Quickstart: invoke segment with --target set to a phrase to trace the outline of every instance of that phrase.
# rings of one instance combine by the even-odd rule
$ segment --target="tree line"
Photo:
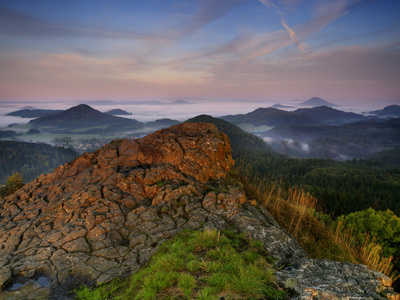
[[[12,176],[15,172],[19,172],[23,177],[25,182],[29,182],[33,180],[41,174],[51,172],[58,166],[74,159],[78,154],[73,149],[61,147],[55,147],[45,144],[10,141],[0,141],[0,184],[6,183],[8,177]]]
[[[295,186],[310,193],[319,200],[324,212],[333,216],[338,216],[369,208],[377,210],[389,209],[399,216],[400,210],[400,168],[390,168],[381,162],[369,160],[354,160],[345,162],[323,159],[296,159],[274,153],[247,149],[237,149],[233,152],[239,172],[245,176],[260,177],[271,183],[279,183],[285,187]]]

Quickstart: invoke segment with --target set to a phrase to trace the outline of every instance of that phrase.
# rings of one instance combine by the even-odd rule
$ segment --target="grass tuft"
[[[285,294],[281,291],[273,288],[273,268],[268,262],[269,258],[261,243],[254,241],[246,241],[243,236],[228,232],[226,234],[216,230],[194,231],[187,230],[182,232],[173,239],[163,244],[159,250],[141,270],[124,280],[117,280],[93,289],[84,287],[76,292],[77,299],[218,299],[222,297],[229,299],[245,299],[254,298],[281,299],[285,298]]]
[[[221,298],[215,295],[217,294],[217,293],[215,288],[208,287],[204,287],[198,294],[198,300],[217,300]]]

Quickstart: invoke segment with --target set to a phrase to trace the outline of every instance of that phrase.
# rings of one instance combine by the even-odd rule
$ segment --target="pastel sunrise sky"
[[[278,102],[293,99],[306,99],[316,96],[335,103],[372,103],[395,104],[400,102],[400,0],[159,0],[108,1],[104,0],[0,0],[0,101],[49,101],[98,100],[139,101],[154,99],[254,100],[270,99]]]

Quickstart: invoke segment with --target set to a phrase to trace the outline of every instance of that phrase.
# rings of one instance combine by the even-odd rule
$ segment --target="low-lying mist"
[[[263,140],[267,143],[278,153],[286,155],[295,158],[314,158],[331,159],[339,161],[345,161],[355,159],[365,159],[378,152],[391,149],[390,147],[385,147],[371,143],[371,144],[367,146],[336,139],[328,138],[319,138],[307,141],[298,141],[288,138],[283,137],[277,138],[267,137],[263,137]]]
[[[0,102],[0,127],[4,130],[12,130],[24,134],[20,139],[29,141],[50,142],[54,139],[70,135],[72,140],[88,140],[92,138],[112,138],[127,137],[132,138],[141,137],[163,127],[167,127],[205,113],[214,117],[230,115],[245,114],[261,107],[272,107],[277,101],[254,101],[234,101],[191,99],[185,100],[141,101],[137,102],[129,101],[121,102],[104,100],[96,101],[44,102]],[[275,151],[292,157],[305,158],[315,157],[320,158],[328,158],[342,161],[367,157],[372,154],[392,147],[384,147],[382,142],[373,142],[369,139],[367,144],[362,144],[357,138],[344,140],[341,136],[326,135],[325,131],[317,135],[295,131],[285,136],[280,133],[275,134],[271,133],[273,128],[268,126],[254,126],[249,123],[237,125],[248,132],[255,134],[264,139]],[[118,117],[134,119],[145,124],[139,128],[119,128],[115,131],[96,128],[88,129],[84,132],[62,132],[55,134],[47,133],[36,136],[25,134],[30,127],[20,126],[4,129],[11,124],[24,124],[33,119],[5,116],[7,113],[23,109],[57,109],[65,110],[82,103],[86,104],[99,111],[106,112],[115,109],[121,109],[131,114]],[[284,103],[290,104],[292,108],[283,110],[294,110],[298,108],[298,101]],[[166,120],[166,124],[153,122],[160,119],[169,119],[176,120],[176,123]],[[357,111],[354,109],[347,109],[347,111]],[[342,106],[339,110],[346,110]]]
[[[23,109],[60,109],[65,110],[71,107],[81,104],[86,104],[102,112],[118,108],[133,114],[128,116],[120,116],[127,118],[135,119],[142,122],[148,122],[163,118],[176,119],[174,120],[183,121],[201,114],[206,114],[217,117],[233,114],[245,114],[261,107],[270,107],[280,101],[272,100],[211,100],[199,99],[181,100],[177,99],[175,100],[137,101],[114,101],[104,100],[90,101],[84,100],[80,101],[46,102],[33,102],[29,101],[23,102],[12,102],[10,101],[0,102],[0,128],[6,127],[10,124],[15,123],[27,123],[31,119],[24,119],[16,117],[4,116],[8,113]],[[290,108],[283,108],[281,109],[291,111],[298,108],[299,100],[292,100],[281,103],[292,107]],[[359,108],[344,107],[340,106],[338,109],[360,113],[367,110],[365,107]],[[371,107],[371,109],[383,108],[379,107]]]
[[[206,100],[191,100],[189,101],[155,101],[125,102],[103,101],[84,101],[41,103],[43,102],[31,103],[26,102],[6,103],[0,103],[0,127],[5,127],[12,123],[26,123],[30,120],[16,117],[11,117],[5,116],[7,113],[27,108],[32,109],[60,109],[65,110],[73,106],[81,104],[86,104],[97,110],[104,112],[114,109],[121,109],[133,114],[126,116],[120,116],[127,118],[135,119],[142,122],[149,122],[164,118],[174,119],[179,121],[183,121],[201,114],[207,114],[215,117],[232,114],[246,113],[261,107],[267,107],[273,105],[273,101],[226,101],[220,100],[216,101]]]

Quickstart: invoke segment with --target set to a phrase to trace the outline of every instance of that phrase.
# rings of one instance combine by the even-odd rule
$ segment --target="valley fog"
[[[0,103],[0,127],[6,127],[10,124],[15,123],[27,123],[30,119],[8,116],[4,116],[11,112],[23,109],[61,109],[65,110],[73,106],[84,103],[102,112],[106,112],[113,109],[121,109],[133,114],[121,116],[125,118],[135,119],[141,122],[149,122],[157,119],[168,118],[183,121],[201,114],[207,114],[216,117],[231,114],[247,113],[259,107],[265,107],[272,106],[275,102],[263,101],[251,101],[247,102],[241,101],[230,102],[226,101],[194,101],[181,103],[177,103],[164,101],[156,101],[159,103],[148,102],[152,104],[145,104],[143,100],[138,104],[131,102],[93,101],[73,101],[75,102],[51,103],[43,103],[39,102],[35,103],[20,103],[6,104]]]
[[[298,105],[302,100],[281,101],[275,100],[238,100],[234,101],[230,100],[206,100],[201,99],[197,100],[172,101],[164,100],[142,101],[135,102],[133,101],[116,102],[118,101],[82,101],[52,102],[14,102],[8,101],[4,102],[0,102],[0,128],[6,127],[10,124],[17,123],[21,124],[28,123],[31,119],[18,117],[6,116],[7,113],[23,109],[60,109],[65,110],[73,106],[81,104],[86,104],[102,112],[106,112],[113,109],[121,109],[133,114],[121,116],[125,118],[135,119],[141,122],[148,122],[164,118],[174,119],[180,121],[184,121],[190,118],[203,114],[210,115],[216,117],[233,114],[245,114],[261,107],[265,108],[270,107],[277,103],[291,107],[283,108],[277,108],[281,110],[292,111],[302,107]],[[392,104],[383,102],[357,107],[352,107],[340,105],[336,109],[350,112],[361,113],[383,108],[386,105]]]

